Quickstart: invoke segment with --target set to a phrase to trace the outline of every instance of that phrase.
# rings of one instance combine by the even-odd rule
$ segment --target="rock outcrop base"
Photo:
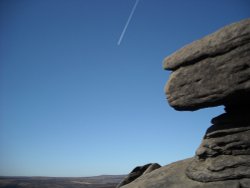
[[[188,177],[194,180],[202,182],[209,182],[226,180],[231,179],[250,178],[250,112],[245,108],[241,111],[238,106],[237,111],[230,111],[223,114],[217,117],[212,120],[213,125],[208,129],[200,146],[196,151],[196,155],[187,169],[186,173]]]

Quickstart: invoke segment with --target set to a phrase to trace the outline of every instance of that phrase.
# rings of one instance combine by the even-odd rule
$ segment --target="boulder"
[[[119,188],[134,181],[136,179],[141,176],[149,173],[161,167],[159,164],[155,163],[151,163],[141,166],[139,166],[133,169],[128,175],[128,177],[127,175],[123,181],[118,184],[116,188]]]
[[[152,163],[143,173],[143,175],[150,173],[155,170],[161,167],[162,166],[157,163]]]
[[[210,35],[187,46],[170,56],[164,60],[164,68],[173,71],[165,88],[166,95],[170,105],[177,110],[196,110],[207,107],[211,107],[225,104],[230,105],[241,104],[241,103],[250,105],[249,95],[250,97],[250,19],[248,19],[228,26]]]

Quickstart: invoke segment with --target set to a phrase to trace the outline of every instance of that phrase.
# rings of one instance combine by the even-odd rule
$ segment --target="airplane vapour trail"
[[[122,41],[123,38],[126,32],[128,26],[132,18],[137,6],[139,2],[139,0],[136,0],[135,4],[134,5],[127,21],[121,34],[117,44],[119,46]]]

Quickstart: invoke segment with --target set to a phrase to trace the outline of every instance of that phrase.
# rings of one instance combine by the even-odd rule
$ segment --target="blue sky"
[[[140,0],[136,10],[120,45],[116,45],[134,4],[134,0],[0,0],[0,136],[0,175],[35,176],[90,176],[104,174],[126,174],[136,166],[151,162],[157,162],[163,165],[182,159],[193,156],[206,130],[210,125],[211,118],[224,112],[222,107],[206,109],[193,112],[179,112],[172,109],[167,103],[163,89],[170,73],[162,69],[162,60],[169,55],[183,46],[208,34],[230,23],[235,22],[250,16],[250,2],[246,0],[192,0],[188,1],[174,0]]]

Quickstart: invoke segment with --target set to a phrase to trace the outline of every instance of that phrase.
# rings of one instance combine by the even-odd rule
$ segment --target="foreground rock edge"
[[[140,177],[134,181],[126,185],[121,187],[122,188],[185,188],[239,188],[249,188],[250,184],[250,179],[229,180],[223,181],[212,182],[204,183],[195,181],[190,179],[186,176],[185,171],[188,165],[192,162],[193,158],[189,158],[184,160],[178,161],[168,165],[162,167],[150,173],[144,175]]]

